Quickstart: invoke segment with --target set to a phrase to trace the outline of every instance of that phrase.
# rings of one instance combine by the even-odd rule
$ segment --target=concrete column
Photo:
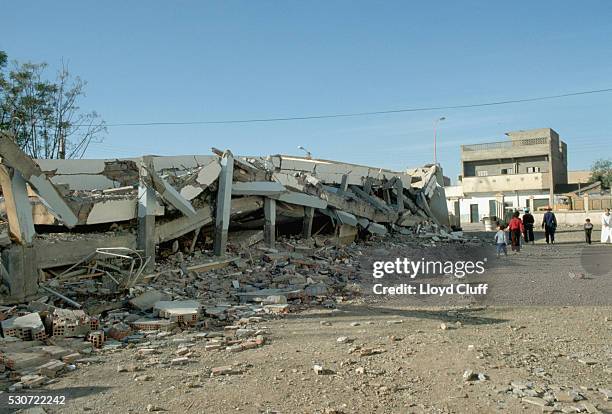
[[[363,189],[364,192],[369,195],[371,193],[373,181],[371,177],[367,177],[364,184]]]
[[[138,226],[137,241],[138,249],[144,251],[144,257],[149,259],[148,263],[145,269],[147,271],[153,271],[155,263],[155,249],[156,245],[155,234],[155,214],[156,200],[155,191],[146,184],[147,168],[151,168],[153,164],[151,156],[146,156],[142,158],[140,170],[140,177],[138,191]]]
[[[348,188],[348,174],[344,174],[342,177],[342,179],[338,193],[340,195],[346,193],[346,192]]]
[[[312,229],[314,214],[315,211],[314,207],[304,207],[304,215],[303,222],[302,237],[305,239],[310,238],[312,235]]]
[[[396,208],[398,212],[402,212],[404,210],[403,193],[403,185],[402,180],[398,178],[395,182],[395,188],[397,197],[396,202]]]
[[[275,243],[275,233],[276,211],[276,200],[268,198],[265,198],[264,203],[264,214],[265,218],[264,233],[264,240],[265,244],[269,247],[274,247]]]
[[[228,232],[231,208],[231,196],[233,176],[234,157],[230,151],[226,151],[221,158],[221,171],[219,175],[218,184],[217,201],[215,217],[215,228],[214,253],[217,257],[225,255],[228,237]]]
[[[4,166],[0,166],[0,183],[2,187],[5,202],[5,206],[10,230],[14,237],[22,244],[27,246],[31,245],[35,232],[32,211],[32,207],[27,194],[26,182],[22,175],[16,170],[10,170]]]
[[[386,204],[389,205],[391,204],[390,190],[388,188],[383,190],[383,197]]]
[[[18,303],[29,300],[31,296],[36,294],[38,290],[38,272],[35,248],[32,246],[23,246],[14,244],[9,248],[2,250],[2,263],[6,267],[8,278],[5,275],[2,283],[9,291],[8,295],[0,295],[0,303],[5,304]]]

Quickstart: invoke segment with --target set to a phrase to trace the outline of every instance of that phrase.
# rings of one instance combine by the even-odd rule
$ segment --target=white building
[[[504,219],[516,209],[529,208],[535,210],[554,204],[554,187],[568,183],[567,160],[567,146],[555,131],[549,128],[531,130],[507,132],[509,140],[505,141],[461,146],[462,173],[458,185],[445,188],[448,208],[452,224],[480,222],[484,217],[494,216]]]

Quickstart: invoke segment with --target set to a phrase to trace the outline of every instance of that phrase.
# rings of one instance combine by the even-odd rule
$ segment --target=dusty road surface
[[[49,413],[140,413],[157,411],[175,413],[471,413],[612,412],[612,314],[610,282],[612,275],[600,267],[589,267],[593,262],[604,263],[612,253],[612,246],[590,246],[594,249],[611,248],[599,252],[585,251],[581,232],[570,229],[558,233],[558,243],[552,247],[539,242],[493,263],[476,281],[491,281],[491,296],[486,301],[466,294],[445,302],[408,296],[381,297],[368,294],[374,282],[369,268],[361,266],[363,296],[332,308],[307,308],[287,316],[253,323],[253,328],[267,332],[268,342],[262,347],[235,353],[224,350],[205,350],[208,339],[194,331],[163,337],[154,332],[148,341],[113,353],[107,351],[95,357],[89,366],[83,366],[40,391],[67,395],[66,405],[44,407]],[[187,364],[170,362],[187,347],[191,355]],[[372,246],[370,254],[390,257],[407,252],[375,252]],[[227,375],[216,375],[220,366]]]

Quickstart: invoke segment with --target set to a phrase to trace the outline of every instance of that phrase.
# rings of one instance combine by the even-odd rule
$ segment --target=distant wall
[[[592,223],[596,229],[601,227],[601,216],[603,213],[603,211],[592,211],[588,212],[580,211],[572,211],[566,212],[554,211],[559,226],[570,225],[583,225],[586,218],[590,218]],[[544,213],[534,213],[534,215],[536,226],[540,226],[543,219]]]

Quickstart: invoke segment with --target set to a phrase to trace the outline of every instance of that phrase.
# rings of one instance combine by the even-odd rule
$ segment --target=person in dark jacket
[[[521,242],[521,236],[524,231],[524,227],[522,222],[519,217],[520,215],[519,211],[515,211],[508,225],[508,229],[510,234],[511,246],[512,251],[516,252],[520,252]]]
[[[591,222],[590,218],[586,218],[583,228],[584,228],[585,234],[586,243],[590,245],[591,243],[592,245],[592,235],[593,225]]]
[[[530,212],[528,208],[526,208],[523,215],[522,219],[524,227],[524,238],[526,243],[530,242],[534,245],[534,225],[535,221],[534,217]]]
[[[554,244],[554,237],[557,225],[557,220],[550,206],[546,208],[547,212],[544,215],[542,224],[542,228],[544,228],[545,232],[546,243],[548,244],[550,243]]]

